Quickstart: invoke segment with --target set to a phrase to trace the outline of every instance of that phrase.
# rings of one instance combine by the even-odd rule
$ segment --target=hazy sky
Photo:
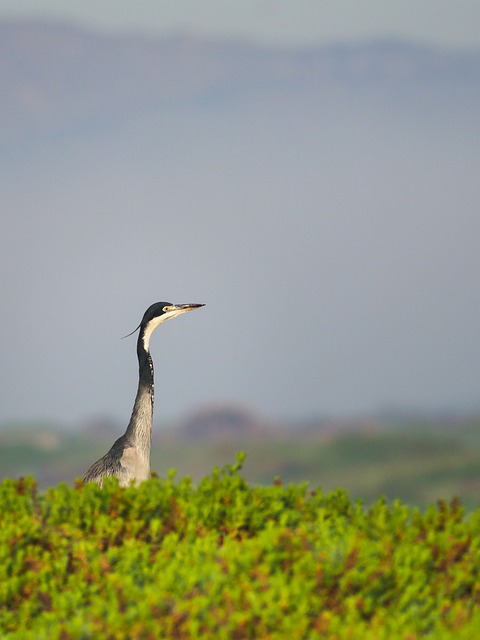
[[[477,103],[461,77],[456,91],[439,88],[439,101],[414,83],[410,93],[384,100],[364,88],[333,92],[331,104],[309,87],[303,94],[286,84],[278,93],[242,93],[241,86],[219,100],[176,109],[134,113],[127,119],[109,121],[109,112],[90,127],[51,124],[51,133],[28,139],[28,129],[7,149],[0,149],[0,194],[4,224],[0,238],[0,268],[3,274],[0,326],[0,421],[46,418],[73,424],[102,414],[127,421],[137,384],[135,338],[119,339],[137,325],[146,307],[158,300],[207,303],[205,309],[183,316],[159,330],[151,342],[156,369],[156,419],[176,417],[204,403],[234,401],[270,415],[307,417],[370,411],[389,404],[409,408],[478,408],[480,371],[479,317],[480,147]],[[59,17],[88,24],[167,31],[186,29],[294,43],[392,35],[459,46],[478,44],[480,2],[340,2],[119,2],[2,1],[0,15]],[[77,96],[80,79],[73,72],[66,75]]]
[[[480,2],[475,0],[245,0],[233,2],[229,0],[171,0],[167,2],[158,0],[70,0],[1,0],[0,16],[40,16],[46,18],[59,18],[110,29],[139,29],[143,31],[168,32],[175,30],[188,30],[221,36],[236,35],[264,41],[278,41],[295,44],[320,43],[336,40],[359,39],[383,36],[395,36],[457,47],[474,47],[480,44]]]

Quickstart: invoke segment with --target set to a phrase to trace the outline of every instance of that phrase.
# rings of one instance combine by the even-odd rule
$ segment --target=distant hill
[[[440,105],[453,95],[478,104],[480,100],[480,52],[459,52],[430,48],[398,41],[384,41],[353,45],[338,45],[303,48],[265,47],[245,42],[203,39],[192,35],[157,37],[138,35],[109,35],[64,24],[35,21],[0,21],[0,89],[2,100],[2,117],[0,123],[0,140],[11,140],[18,136],[81,128],[200,101],[209,104],[232,97],[273,92],[313,92],[321,96],[335,96],[339,92],[373,92],[398,100],[413,91]]]
[[[321,422],[309,425],[267,425],[267,421],[249,410],[225,406],[199,410],[175,428],[155,429],[152,450],[152,468],[164,478],[172,468],[176,470],[180,479],[188,474],[196,482],[214,468],[233,462],[237,451],[243,451],[247,454],[244,472],[249,481],[269,485],[278,477],[285,483],[309,481],[311,488],[320,487],[325,491],[344,487],[355,497],[372,503],[382,494],[392,501],[398,497],[408,503],[423,507],[436,500],[457,497],[469,508],[480,508],[480,420],[478,416],[441,418],[424,416],[403,421],[383,422],[374,419],[348,423]],[[43,488],[65,481],[72,484],[94,460],[104,453],[123,430],[123,425],[107,424],[102,431],[70,432],[46,425],[17,425],[0,429],[0,478],[34,475]]]

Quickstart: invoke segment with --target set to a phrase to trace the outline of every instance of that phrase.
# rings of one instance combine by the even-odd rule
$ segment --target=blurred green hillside
[[[270,485],[277,475],[283,483],[308,481],[312,487],[320,487],[327,492],[339,487],[347,489],[352,498],[361,498],[369,504],[382,495],[391,500],[398,498],[407,503],[423,507],[437,500],[458,497],[467,508],[480,507],[480,417],[457,421],[408,421],[403,424],[360,424],[327,428],[323,425],[300,428],[269,428],[240,433],[205,433],[193,438],[180,430],[155,428],[152,449],[152,468],[163,478],[170,469],[176,469],[178,477],[191,476],[195,482],[210,472],[214,466],[222,466],[234,460],[236,451],[246,451],[244,475],[249,482]],[[0,478],[34,475],[43,489],[63,481],[73,483],[91,463],[103,455],[122,432],[122,428],[101,430],[97,433],[72,433],[47,425],[4,427],[0,431]]]

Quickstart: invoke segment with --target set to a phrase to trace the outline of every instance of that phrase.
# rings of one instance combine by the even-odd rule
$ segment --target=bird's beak
[[[204,304],[196,303],[185,303],[187,304],[170,305],[164,309],[167,312],[174,312],[181,313],[189,311],[205,306]]]

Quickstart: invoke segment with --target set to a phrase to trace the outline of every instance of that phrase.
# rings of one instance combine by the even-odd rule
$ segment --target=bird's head
[[[127,335],[131,335],[140,328],[140,334],[139,338],[142,340],[144,349],[149,352],[149,344],[150,338],[154,330],[162,323],[181,314],[204,306],[204,304],[197,303],[175,304],[168,302],[158,302],[151,305],[145,312],[141,322],[137,328],[133,332]]]

